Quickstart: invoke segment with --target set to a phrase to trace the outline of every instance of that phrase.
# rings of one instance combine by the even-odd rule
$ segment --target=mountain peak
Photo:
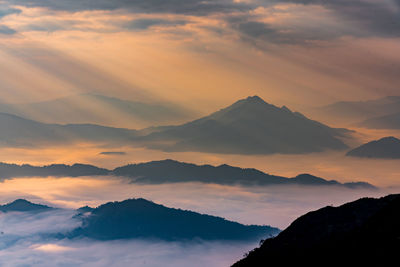
[[[0,211],[5,212],[15,211],[24,212],[33,211],[48,210],[53,208],[47,206],[33,203],[28,201],[24,199],[18,199],[10,203],[4,205],[0,205]]]
[[[260,97],[256,95],[252,96],[248,96],[247,98],[237,101],[237,103],[249,104],[252,105],[257,104],[268,105],[270,105],[266,102]]]
[[[281,110],[288,112],[292,113],[291,112],[291,110],[287,107],[285,105],[281,107]]]
[[[256,95],[253,96],[249,96],[246,98],[241,99],[237,101],[233,104],[231,106],[227,107],[228,109],[234,107],[250,106],[259,105],[270,105],[266,102],[260,97]]]
[[[393,143],[399,143],[400,141],[400,140],[392,136],[387,136],[389,137],[384,137],[379,140],[378,141],[378,142]]]
[[[247,101],[256,102],[265,102],[262,98],[256,95],[252,96],[248,96],[246,99]]]

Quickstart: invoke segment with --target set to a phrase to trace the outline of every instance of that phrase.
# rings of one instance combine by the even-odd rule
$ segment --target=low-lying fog
[[[0,188],[0,202],[5,203],[20,198],[52,206],[66,208],[77,208],[87,205],[94,207],[109,201],[118,201],[130,198],[144,198],[169,207],[181,208],[222,217],[245,224],[266,224],[278,227],[282,229],[289,225],[294,219],[306,212],[328,205],[337,205],[366,196],[383,196],[396,188],[375,190],[348,189],[343,187],[293,186],[247,187],[196,183],[184,183],[153,185],[131,184],[126,178],[106,177],[86,177],[72,178],[66,177],[64,178],[18,178],[2,181]]]
[[[64,266],[122,266],[136,266],[157,267],[161,266],[172,267],[185,267],[190,266],[199,267],[208,266],[225,267],[230,265],[242,257],[244,253],[255,247],[257,243],[232,243],[195,241],[188,243],[137,240],[121,241],[95,241],[87,239],[71,240],[57,240],[44,236],[44,234],[65,232],[77,226],[77,221],[71,219],[72,211],[45,211],[38,214],[25,214],[16,212],[6,213],[0,213],[0,228],[1,232],[0,243],[0,266],[41,266],[45,267]]]
[[[281,186],[267,187],[224,186],[211,184],[189,183],[154,185],[129,184],[125,178],[107,177],[51,178],[16,178],[2,181],[0,188],[0,203],[6,203],[19,198],[25,198],[33,202],[67,209],[69,210],[55,210],[36,214],[12,213],[0,213],[0,266],[24,266],[34,264],[38,266],[118,266],[172,266],[176,267],[197,266],[228,266],[242,257],[245,253],[258,245],[258,243],[244,243],[204,242],[200,241],[185,243],[137,240],[108,242],[87,240],[56,240],[43,236],[42,234],[65,232],[76,227],[80,223],[72,218],[73,209],[86,205],[94,207],[104,202],[142,197],[167,206],[191,210],[219,216],[246,224],[265,224],[285,228],[296,218],[306,212],[328,205],[338,205],[365,196],[379,196],[387,194],[388,190],[369,191],[330,187]]]

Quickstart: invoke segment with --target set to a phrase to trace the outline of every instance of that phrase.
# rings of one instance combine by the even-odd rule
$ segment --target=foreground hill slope
[[[285,230],[275,238],[266,240],[260,247],[250,252],[247,257],[232,266],[238,267],[243,266],[268,266],[273,263],[282,265],[294,263],[298,265],[327,266],[336,266],[354,264],[359,265],[369,263],[365,266],[371,266],[370,264],[378,264],[373,266],[386,266],[386,262],[396,262],[398,258],[398,251],[400,251],[400,195],[390,195],[384,198],[376,199],[365,198],[337,207],[326,207],[307,214],[297,219]]]
[[[346,155],[348,156],[366,158],[371,158],[394,159],[400,159],[400,140],[394,137],[385,137],[385,138],[367,143],[350,151]]]
[[[290,111],[287,107],[280,108],[267,103],[258,96],[254,96],[238,101],[232,105],[208,116],[182,125],[168,127],[154,128],[151,133],[141,138],[148,147],[168,151],[196,151],[218,153],[257,154],[266,154],[281,153],[294,154],[324,151],[328,149],[339,150],[347,147],[340,138],[346,136],[350,132],[343,129],[335,129],[309,119],[299,113]]]

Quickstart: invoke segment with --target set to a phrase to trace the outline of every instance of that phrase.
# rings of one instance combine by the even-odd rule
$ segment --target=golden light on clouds
[[[351,38],[335,40],[312,47],[287,44],[264,44],[257,40],[245,39],[229,27],[223,15],[198,16],[179,14],[132,14],[123,10],[107,11],[82,11],[73,13],[66,11],[53,11],[43,8],[16,6],[22,12],[2,18],[3,24],[19,31],[15,36],[0,39],[4,48],[0,56],[0,60],[8,63],[7,69],[18,69],[19,79],[11,79],[12,75],[1,75],[6,87],[13,88],[13,94],[4,94],[3,98],[27,100],[86,91],[96,91],[136,99],[157,99],[161,101],[169,101],[196,108],[200,112],[206,113],[244,96],[257,94],[275,104],[300,107],[318,102],[331,102],[345,96],[349,99],[377,97],[386,87],[389,92],[396,78],[380,79],[385,73],[375,73],[373,68],[384,69],[385,65],[374,67],[375,61],[389,50],[397,49],[399,41],[381,41],[369,38],[360,41]],[[327,28],[334,28],[336,22],[329,11],[317,5],[279,4],[271,7],[259,7],[251,11],[258,22],[267,23],[282,32],[293,31],[292,25],[306,29],[314,26],[316,22],[327,23]],[[94,73],[77,78],[82,82],[70,82],[72,62]],[[60,57],[59,63],[46,68],[46,58],[35,54],[44,54],[48,50],[53,57]],[[24,54],[19,54],[11,49],[17,42],[20,50],[40,46],[40,51],[29,50],[29,63]],[[98,83],[94,77],[108,76],[108,84]],[[26,97],[31,91],[35,91],[34,96]],[[381,47],[371,52],[370,47]],[[371,60],[366,59],[365,54],[371,55]]]

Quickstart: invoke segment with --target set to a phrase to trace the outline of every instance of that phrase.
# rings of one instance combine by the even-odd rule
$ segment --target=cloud
[[[3,181],[0,191],[2,202],[9,202],[17,198],[42,199],[41,203],[50,203],[49,206],[59,206],[71,208],[77,208],[87,205],[93,207],[111,201],[120,201],[131,198],[144,198],[169,207],[185,209],[221,217],[244,224],[269,225],[283,229],[299,216],[305,213],[331,204],[337,205],[366,196],[382,196],[387,194],[387,190],[380,190],[374,191],[346,189],[339,187],[278,186],[262,187],[225,186],[221,185],[196,183],[181,183],[156,185],[134,184],[123,178],[109,177],[81,177],[77,178],[18,178]]]
[[[315,0],[275,0],[275,2],[283,2],[307,5],[319,5],[333,11],[339,17],[343,19],[342,23],[349,24],[354,24],[360,28],[360,35],[370,36],[372,35],[386,37],[400,37],[400,0],[383,0],[379,1],[361,0],[337,0],[333,1]]]
[[[164,26],[170,27],[184,25],[188,22],[184,20],[172,20],[157,18],[143,18],[141,19],[132,20],[124,24],[124,25],[126,29],[135,30],[146,30],[154,26],[161,26],[166,27]]]
[[[60,241],[50,240],[26,240],[20,242],[9,248],[0,250],[0,265],[9,266],[31,266],[34,262],[36,266],[51,267],[56,266],[70,266],[101,267],[112,266],[119,267],[132,266],[139,267],[143,266],[148,267],[157,267],[161,266],[170,267],[185,267],[189,266],[196,267],[208,266],[219,267],[229,266],[236,261],[242,258],[243,254],[258,245],[257,243],[221,243],[213,242],[179,243],[153,242],[141,240],[119,241],[106,242],[86,240],[64,240]]]
[[[14,14],[22,13],[21,12],[21,10],[16,8],[10,7],[6,5],[5,5],[0,2],[0,18],[2,18],[9,15]]]
[[[56,1],[44,0],[33,0],[28,2],[20,0],[9,0],[8,3],[29,7],[42,7],[53,11],[84,12],[96,11],[125,12],[128,16],[148,14],[161,16],[168,15],[211,17],[220,21],[220,32],[227,28],[235,31],[246,41],[296,45],[319,41],[329,41],[346,36],[361,37],[368,37],[375,36],[387,38],[400,36],[400,0],[371,1],[367,0],[340,0],[336,1],[306,0],[237,1],[223,0],[212,1],[190,0],[183,1],[177,0],[149,0],[145,1],[137,0],[128,1],[120,0],[111,1],[101,0],[95,1],[85,0],[81,1],[63,0]],[[166,26],[173,27],[185,25],[187,20],[158,17],[154,18],[139,18],[127,22],[109,21],[109,27],[102,28],[92,27],[87,27],[83,21],[68,21],[55,23],[50,21],[40,22],[32,22],[32,26],[26,25],[22,30],[45,31],[70,30],[93,31],[122,31],[126,30],[143,31],[155,26]]]
[[[76,1],[72,0],[61,0],[57,1],[47,0],[32,0],[28,2],[21,0],[11,0],[8,2],[23,5],[30,7],[43,7],[55,10],[69,11],[73,12],[91,10],[112,10],[123,9],[128,10],[134,13],[169,13],[178,14],[205,15],[215,13],[222,13],[238,11],[243,11],[251,9],[249,4],[227,0],[208,1],[198,0],[187,0],[183,1],[179,0],[132,0],[128,1],[124,0],[116,0],[112,1],[104,0],[99,0],[95,1],[89,0]]]
[[[79,225],[77,220],[73,219],[74,210],[58,210],[36,214],[15,212],[0,213],[0,266],[31,266],[31,265],[48,267],[59,266],[137,266],[155,267],[162,266],[170,267],[203,266],[228,266],[242,257],[244,253],[255,247],[258,243],[250,242],[205,242],[201,241],[185,242],[167,242],[152,240],[140,240],[136,239],[119,241],[98,241],[87,239],[68,239],[60,240],[53,238],[51,234],[68,232]]]
[[[12,35],[16,33],[16,31],[15,30],[8,27],[9,26],[1,25],[0,23],[0,34],[8,35]]]

